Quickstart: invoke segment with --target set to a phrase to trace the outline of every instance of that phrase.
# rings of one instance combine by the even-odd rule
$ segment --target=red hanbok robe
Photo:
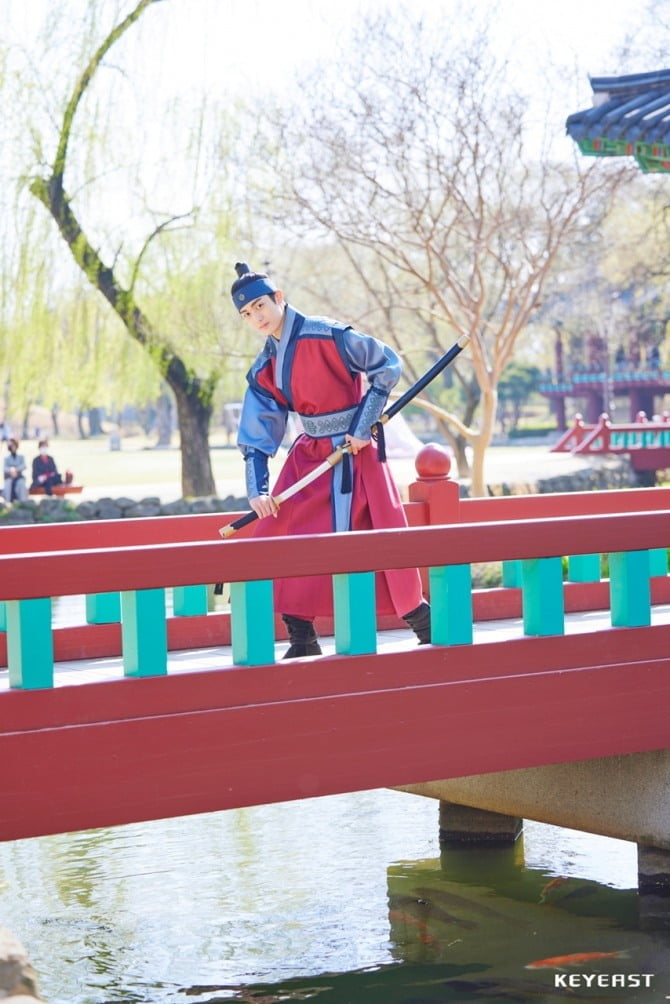
[[[297,413],[305,430],[294,442],[271,493],[276,495],[315,468],[344,440],[345,432],[366,440],[386,402],[389,392],[400,376],[400,360],[384,343],[327,319],[304,317],[288,307],[281,339],[269,338],[248,374],[238,441],[246,460],[248,497],[268,491],[267,460],[280,447],[290,411]],[[276,518],[261,518],[254,526],[255,537],[327,533],[332,531],[403,527],[407,525],[399,493],[386,463],[379,462],[375,441],[322,476],[282,505]],[[333,614],[332,581],[328,575],[281,579],[275,583],[275,604],[278,612],[306,619]],[[417,569],[400,569],[376,574],[377,613],[402,616],[416,608],[423,598]],[[344,462],[351,463],[351,492],[347,492]],[[370,387],[362,386],[365,375]]]

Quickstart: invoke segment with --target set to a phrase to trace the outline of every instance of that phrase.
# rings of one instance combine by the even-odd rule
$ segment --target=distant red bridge
[[[573,427],[565,432],[552,449],[552,452],[569,452],[578,456],[613,454],[627,454],[633,468],[643,481],[645,474],[670,469],[670,413],[666,412],[649,420],[644,412],[639,412],[634,422],[614,424],[604,412],[595,424],[588,425],[579,414],[575,417]],[[655,477],[649,480],[653,485]]]

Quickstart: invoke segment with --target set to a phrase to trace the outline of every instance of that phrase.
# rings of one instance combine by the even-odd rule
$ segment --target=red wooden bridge
[[[585,423],[580,413],[576,415],[573,426],[562,435],[553,448],[551,452],[569,452],[577,456],[612,454],[627,454],[630,458],[632,467],[639,474],[670,469],[670,413],[666,412],[649,420],[645,412],[638,412],[634,422],[613,424],[607,413],[603,413],[595,424]]]
[[[434,467],[425,464],[407,505],[410,529],[268,540],[219,539],[218,528],[239,514],[6,527],[0,530],[0,608],[4,615],[0,660],[8,666],[0,699],[0,768],[3,794],[0,839],[9,839],[335,793],[670,748],[670,576],[670,488],[460,500],[457,486]],[[282,663],[279,624],[272,606],[272,582],[276,577],[332,574],[336,619],[320,629],[332,632],[331,655]],[[423,568],[433,607],[433,644],[419,647],[395,634],[401,622],[374,623],[374,571],[416,565]],[[52,621],[52,597],[85,596],[87,623],[58,627]],[[482,562],[503,562],[503,587],[472,590],[471,566]],[[211,610],[211,592],[204,584],[223,580],[230,585],[230,610]],[[78,662],[97,671],[95,683],[72,668]],[[208,653],[207,669],[197,658]]]

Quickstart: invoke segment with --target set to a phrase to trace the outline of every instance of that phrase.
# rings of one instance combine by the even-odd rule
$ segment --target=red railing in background
[[[629,454],[633,469],[638,472],[663,470],[670,467],[670,413],[666,412],[649,420],[644,412],[638,412],[635,422],[623,423],[613,423],[607,414],[603,413],[596,424],[590,425],[584,422],[580,414],[576,415],[573,427],[565,432],[553,447],[551,452],[569,452],[575,455]]]

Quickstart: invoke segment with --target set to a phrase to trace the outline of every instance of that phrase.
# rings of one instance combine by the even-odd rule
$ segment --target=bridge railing
[[[4,571],[0,578],[0,604],[0,665],[11,664],[10,681],[16,687],[52,685],[54,661],[124,655],[126,673],[148,675],[164,673],[167,650],[228,645],[233,639],[230,610],[213,609],[211,591],[198,569],[191,583],[159,586],[159,591],[137,590],[131,576],[121,591],[112,589],[101,572],[93,589],[83,591],[76,576],[83,553],[111,549],[130,570],[143,552],[124,552],[123,548],[166,546],[211,541],[220,554],[232,541],[220,542],[217,528],[237,517],[238,513],[6,527],[0,531],[3,555],[0,562],[19,554],[23,578],[34,588],[30,597],[18,594],[16,573]],[[525,519],[589,516],[670,509],[670,488],[512,496],[480,499],[461,499],[459,485],[449,478],[450,459],[443,449],[429,444],[417,457],[417,481],[410,486],[406,510],[410,526],[499,522],[505,524]],[[471,561],[457,571],[444,574],[460,584],[451,588],[451,610],[457,595],[464,608],[444,630],[448,644],[470,636],[471,622],[521,616],[531,603],[523,591],[524,566],[520,558],[502,559],[502,587],[472,590]],[[561,601],[566,612],[608,609],[611,588],[606,559],[598,552],[580,553],[574,540],[565,540],[562,562],[565,569]],[[667,547],[651,547],[648,560],[652,603],[670,602]],[[53,628],[52,597],[84,594],[86,624]],[[239,663],[264,661],[270,652],[270,641],[249,628],[253,642],[234,643],[234,659]],[[43,556],[60,551],[59,570],[48,581]],[[437,576],[426,567],[421,568],[426,594],[437,594]],[[322,634],[331,634],[336,629],[332,620],[320,618],[317,625]],[[399,619],[387,616],[376,623],[379,629],[401,626]],[[285,638],[283,622],[275,613],[273,627],[276,639]],[[260,594],[269,595],[267,587],[255,587]],[[27,555],[39,556],[33,563],[23,560]],[[146,631],[141,625],[154,624],[154,631]],[[220,568],[214,579],[224,577]]]
[[[457,500],[452,485],[446,493],[467,522],[389,530],[273,539],[175,539],[181,535],[214,537],[214,518],[220,526],[223,517],[176,517],[115,523],[101,523],[68,527],[68,548],[46,549],[51,537],[62,542],[63,528],[41,527],[2,531],[7,545],[0,559],[0,600],[4,602],[10,687],[28,689],[53,686],[55,652],[51,613],[53,596],[117,597],[121,621],[97,627],[113,629],[126,676],[153,676],[167,673],[168,625],[165,596],[167,588],[184,597],[190,590],[204,591],[203,582],[224,581],[231,585],[230,626],[234,665],[263,665],[275,662],[276,614],[273,608],[273,580],[280,578],[321,574],[332,575],[335,604],[334,630],[336,653],[345,655],[373,654],[377,642],[373,583],[378,570],[417,566],[425,569],[433,610],[434,645],[470,645],[473,640],[474,608],[470,566],[477,563],[505,562],[518,571],[519,583],[509,590],[519,599],[525,635],[562,635],[567,602],[563,566],[566,554],[594,565],[593,556],[609,555],[609,581],[600,581],[600,570],[592,569],[610,606],[612,626],[649,626],[652,604],[667,601],[667,549],[670,544],[670,508],[643,512],[612,512],[615,502],[608,493],[590,493],[592,505],[605,511],[582,515],[554,515],[539,519],[509,518],[517,499],[498,499],[494,508],[503,519],[476,521],[486,500]],[[182,619],[184,648],[203,645],[202,620],[211,622],[209,614],[187,611]],[[436,479],[419,482],[410,506],[429,507],[428,518],[437,516]],[[528,513],[533,497],[537,511],[561,507],[556,496],[528,496],[516,506],[517,513]],[[647,489],[642,492],[649,507],[668,501],[665,490]],[[205,632],[205,645],[225,644],[215,630]],[[641,492],[610,493],[634,500]],[[579,501],[571,497],[562,504],[575,507]],[[443,483],[441,506],[448,505]],[[652,590],[656,578],[662,587]]]
[[[473,519],[407,529],[265,540],[217,538],[220,515],[202,522],[60,527],[61,547],[49,527],[1,532],[0,599],[6,603],[10,689],[0,695],[0,773],[3,793],[0,838],[6,840],[307,797],[667,748],[670,689],[670,623],[654,589],[669,576],[650,576],[649,553],[670,545],[670,508],[663,490],[647,489],[659,507],[637,512],[613,512],[610,493],[590,493],[603,512],[527,517],[527,498],[494,500],[499,519],[475,519],[484,500],[464,501],[436,478],[419,483],[407,508],[413,519],[427,507],[437,514],[439,494]],[[49,597],[105,593],[121,594],[122,622],[73,630],[118,631],[119,678],[70,686],[55,678]],[[284,576],[333,575],[335,599],[335,654],[274,665],[272,582]],[[171,621],[184,624],[183,643],[201,644],[203,621],[221,625],[219,614],[165,618],[165,592],[223,580],[231,584],[232,657],[204,671],[167,672],[166,650]],[[375,648],[374,571],[415,565],[427,569],[434,615],[434,645]],[[472,632],[475,594],[468,589],[470,566],[482,562],[521,562],[522,585],[505,591],[521,597],[522,617],[504,632]],[[573,555],[608,554],[610,581],[592,584],[607,589],[610,617],[577,633],[565,613],[569,592],[588,584],[563,581],[565,551]],[[556,499],[538,497],[537,507],[557,505]]]
[[[449,478],[450,462],[442,453],[427,447],[417,459],[418,480],[409,487],[409,501],[406,510],[410,525],[436,525],[441,523],[506,522],[528,519],[599,515],[651,511],[670,508],[670,488],[656,488],[516,495],[479,498],[461,498],[459,486]],[[606,558],[598,553],[582,554],[570,549],[571,542],[566,542],[564,592],[567,611],[605,610],[610,602]],[[521,616],[521,565],[519,561],[505,559],[502,563],[502,588],[477,589],[473,595],[474,614],[476,621]],[[650,550],[650,573],[656,602],[670,602],[670,582],[667,578],[668,554],[664,547]]]

